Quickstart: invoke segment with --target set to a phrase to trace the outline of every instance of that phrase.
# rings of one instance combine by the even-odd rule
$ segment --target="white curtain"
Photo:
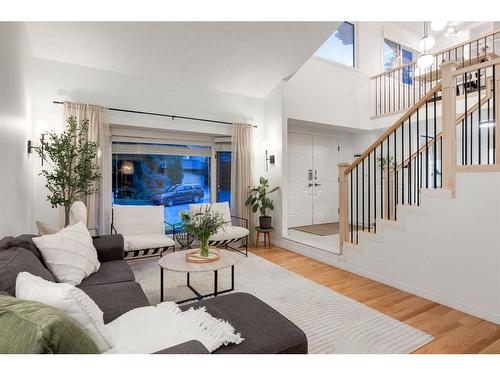
[[[103,234],[108,232],[109,215],[109,208],[111,204],[110,193],[111,195],[111,153],[108,118],[108,109],[106,108],[94,105],[64,102],[64,115],[63,120],[65,125],[68,117],[74,116],[79,124],[81,120],[87,119],[89,122],[89,129],[88,136],[89,140],[97,142],[98,148],[98,165],[102,176],[98,184],[98,192],[87,197],[86,204],[88,213],[87,218],[87,227],[94,230],[99,234]]]
[[[233,124],[232,141],[231,180],[231,209],[233,215],[248,219],[250,233],[254,227],[254,216],[249,207],[245,206],[245,202],[248,194],[249,188],[253,183],[253,147],[252,136],[253,126],[246,124]],[[254,237],[250,236],[251,240]]]

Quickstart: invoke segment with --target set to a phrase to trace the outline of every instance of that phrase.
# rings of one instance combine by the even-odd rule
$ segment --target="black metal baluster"
[[[357,164],[356,167],[356,243],[358,243],[359,219],[359,168],[358,170],[359,164]]]
[[[488,126],[487,131],[487,163],[490,164],[490,130],[491,126]],[[491,120],[490,117],[490,99],[488,99],[487,104],[487,120],[489,124]]]
[[[481,165],[481,150],[482,152],[481,145],[481,137],[482,133],[481,128],[481,87],[480,70],[479,68],[477,72],[478,78],[478,164]]]
[[[417,125],[416,132],[417,153],[416,158],[416,181],[419,177],[420,173],[420,138],[419,119],[419,115],[420,109],[417,109],[416,116]],[[421,204],[420,203],[420,182],[417,182],[418,191],[417,192],[416,197],[417,205]]]
[[[351,169],[350,176],[350,214],[351,222],[350,229],[351,243],[355,243],[353,241],[353,218],[354,214],[353,207],[353,173]]]
[[[394,191],[393,195],[394,203],[394,220],[398,219],[397,218],[397,211],[398,189],[398,168],[396,148],[397,146],[397,139],[396,132],[397,134],[397,129],[395,129],[393,133],[393,138],[394,166]]]
[[[376,176],[377,172],[376,163],[376,148],[375,146],[373,153],[373,164],[374,174],[373,172],[374,178],[374,232],[376,231],[376,227],[377,209],[377,193]]]
[[[409,127],[408,134],[408,143],[409,147],[408,154],[409,152],[408,165],[408,201],[409,205],[412,205],[412,197],[411,193],[412,181],[412,171],[411,167],[412,163],[411,164],[412,152],[412,148],[411,139],[412,141],[411,132],[411,114],[409,117],[408,129]]]
[[[441,178],[440,179],[440,188],[442,188],[443,179],[442,176],[443,176],[442,173],[442,136],[440,139],[440,165],[439,170]]]
[[[384,182],[383,173],[383,142],[381,142],[380,147],[380,173],[381,179],[380,198],[380,217],[383,218],[384,218],[384,212],[383,214],[384,209],[383,202],[383,186]]]
[[[470,117],[470,156],[471,166],[473,163],[473,113],[471,110]]]
[[[464,76],[464,117],[465,137],[465,151],[464,149],[465,155],[465,165],[469,164],[468,163],[468,145],[467,141],[468,125],[467,113],[468,105],[467,84],[467,73],[465,73]]]
[[[425,177],[426,185],[425,184],[427,190],[429,186],[428,182],[429,176],[429,165],[428,167],[429,161],[428,141],[428,102],[426,99],[425,110],[426,114],[425,119],[425,134],[426,162],[426,179]]]
[[[390,180],[390,169],[389,154],[390,154],[389,150],[390,146],[389,141],[389,137],[387,137],[387,142],[386,163],[387,173],[386,177],[387,181],[386,180],[387,187],[386,185],[387,195],[387,199],[386,197],[387,203],[387,219],[389,220],[391,219],[390,214],[390,191],[391,187],[389,182]]]
[[[465,130],[464,119],[462,119],[461,124],[461,140],[462,148],[461,146],[462,161],[462,165],[465,165],[465,151],[464,153],[465,146]]]
[[[496,164],[496,130],[497,125],[496,116],[496,80],[495,76],[496,72],[496,66],[497,65],[493,66],[493,99],[494,97],[493,102],[492,110],[493,118],[495,125],[492,130],[493,155],[493,164]]]
[[[364,179],[365,175],[365,160],[363,157],[362,164],[362,229],[364,232],[365,228],[364,214],[365,204],[365,183]]]
[[[434,100],[433,104],[434,116],[434,141],[433,148],[434,164],[433,162],[434,168],[434,176],[433,180],[434,184],[434,189],[438,188],[437,187],[437,123],[436,98],[436,94],[435,92],[433,96]]]
[[[402,198],[401,203],[403,206],[405,203],[405,195],[404,188],[405,180],[404,163],[405,159],[404,148],[404,121],[401,125],[401,159],[402,163],[401,172],[401,194]]]
[[[370,169],[371,171],[370,158],[371,152],[367,154],[368,174],[368,231],[371,232],[371,185],[371,176]]]

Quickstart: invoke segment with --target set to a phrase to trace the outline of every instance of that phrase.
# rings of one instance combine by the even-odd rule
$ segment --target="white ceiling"
[[[263,98],[283,79],[294,73],[336,29],[341,22],[128,22],[29,22],[26,27],[34,57],[109,71],[162,80],[170,84],[211,89],[249,96]]]
[[[399,31],[403,30],[408,41],[414,45],[418,45],[418,41],[423,37],[424,31],[424,21],[407,21],[403,22],[382,22],[385,26]],[[463,34],[464,39],[468,39],[467,33],[472,29],[484,24],[484,22],[458,21],[448,21],[447,28],[451,26],[455,27],[456,33],[459,34]],[[433,35],[436,39],[437,43],[440,47],[449,47],[459,42],[454,37],[445,37],[446,29],[438,32],[434,31],[430,28],[430,22],[428,21],[429,34]]]

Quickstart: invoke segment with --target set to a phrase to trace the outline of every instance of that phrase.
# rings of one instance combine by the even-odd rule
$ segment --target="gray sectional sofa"
[[[224,346],[218,349],[214,354],[244,354],[251,353],[258,354],[275,353],[305,354],[308,350],[307,338],[303,331],[275,310],[254,296],[246,293],[232,293],[181,306],[182,310],[192,307],[205,306],[208,312],[214,316],[229,321],[245,339],[241,344]],[[131,309],[150,305],[140,285],[135,281],[133,272],[124,258],[123,236],[119,235],[107,235],[93,238],[101,265],[99,271],[84,279],[78,287],[90,296],[104,312],[104,322],[108,323]],[[51,281],[56,281],[45,265],[42,257],[32,240],[33,235],[23,235],[16,237],[6,237],[0,241],[0,290],[15,295],[15,280],[19,272],[26,271]],[[199,341],[191,341],[158,352],[158,354],[202,354],[208,352]]]

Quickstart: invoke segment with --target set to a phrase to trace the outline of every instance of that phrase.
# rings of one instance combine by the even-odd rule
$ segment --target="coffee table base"
[[[214,287],[214,291],[215,292],[203,295],[196,290],[190,283],[190,274],[191,273],[187,272],[186,276],[187,285],[190,289],[196,296],[196,297],[186,299],[174,302],[178,304],[197,300],[201,300],[208,297],[217,296],[221,294],[230,292],[234,290],[234,265],[231,266],[231,288],[220,291],[218,289],[218,270],[214,270],[214,281],[213,285]],[[160,267],[161,272],[160,279],[161,283],[160,290],[160,301],[163,302],[164,300],[164,268]]]

